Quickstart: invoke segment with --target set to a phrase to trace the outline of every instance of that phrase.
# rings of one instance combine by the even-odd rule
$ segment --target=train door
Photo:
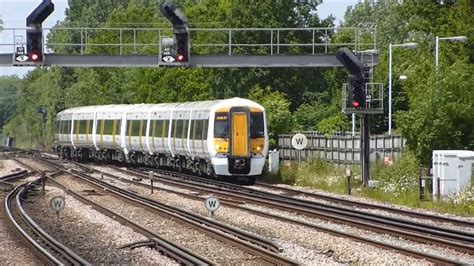
[[[249,133],[248,129],[249,125],[249,112],[247,108],[238,107],[230,109],[231,125],[231,156],[236,157],[249,157],[249,148],[248,150],[249,142]]]
[[[250,171],[249,142],[249,135],[250,113],[248,108],[244,107],[234,107],[229,110],[230,124],[230,148],[229,169],[230,174],[248,174]]]

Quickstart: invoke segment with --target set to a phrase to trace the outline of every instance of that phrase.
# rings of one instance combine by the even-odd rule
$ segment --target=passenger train
[[[215,178],[229,178],[247,182],[251,184],[255,182],[255,177],[261,175],[268,150],[268,135],[264,107],[254,102],[240,97],[222,100],[179,103],[121,105],[105,105],[78,107],[61,111],[57,115],[55,123],[55,150],[60,157],[81,161],[93,159],[107,161],[117,161],[126,163],[141,164],[157,167],[170,167],[177,171],[189,171],[199,175],[205,175]]]

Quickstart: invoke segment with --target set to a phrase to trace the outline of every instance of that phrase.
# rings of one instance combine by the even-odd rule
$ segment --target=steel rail
[[[320,226],[310,223],[282,216],[240,206],[243,202],[236,203],[235,201],[227,199],[220,199],[222,205],[238,209],[268,218],[275,219],[304,226],[331,234],[336,236],[349,238],[353,240],[382,248],[388,250],[393,250],[415,258],[424,259],[432,262],[436,264],[451,265],[456,265],[460,263],[459,261],[453,260],[430,254],[390,244],[364,237],[333,229]],[[168,189],[158,187],[155,189],[162,191],[175,194],[195,200],[203,200],[204,197],[193,195],[186,193]],[[134,181],[118,177],[112,174],[104,173],[104,175],[127,183],[149,188],[149,185]],[[99,172],[95,168],[94,171]],[[127,170],[120,169],[125,172]],[[135,174],[133,171],[131,174]]]
[[[47,179],[64,190],[68,194],[85,204],[90,206],[114,220],[118,220],[122,224],[126,225],[132,228],[136,231],[149,238],[154,243],[154,247],[167,256],[176,260],[181,264],[190,265],[211,265],[216,264],[203,257],[196,254],[174,242],[167,240],[143,227],[135,223],[121,215],[106,208],[73,191],[54,179]],[[62,173],[56,173],[55,175],[58,175]]]
[[[330,205],[318,202],[301,199],[298,199],[287,196],[270,193],[228,183],[204,179],[204,183],[209,186],[218,186],[223,188],[230,192],[233,191],[241,191],[246,193],[246,195],[253,195],[260,198],[273,198],[277,201],[298,206],[331,213],[349,215],[355,218],[381,222],[383,220],[392,225],[411,230],[422,231],[425,233],[462,241],[470,243],[474,243],[474,235],[473,233],[447,228],[443,228],[428,224],[385,216],[352,209],[345,207]],[[185,176],[195,182],[201,182],[202,178],[196,179],[192,176],[181,174],[181,176]],[[168,175],[176,176],[176,172],[157,170],[161,173],[162,172]]]
[[[362,218],[349,218],[345,217],[345,213],[340,211],[327,213],[321,208],[302,207],[300,206],[295,207],[293,202],[286,202],[273,196],[266,198],[262,196],[254,195],[243,195],[239,193],[230,191],[222,191],[215,187],[207,186],[206,187],[188,184],[183,184],[181,180],[163,180],[161,177],[160,181],[169,183],[177,186],[181,186],[207,193],[211,191],[215,194],[223,196],[237,198],[242,201],[247,202],[257,202],[261,204],[288,211],[291,211],[340,223],[344,223],[364,228],[373,231],[384,233],[390,232],[393,235],[399,236],[401,235],[411,240],[418,242],[422,242],[431,244],[434,243],[472,254],[474,254],[474,246],[471,244],[467,244],[453,241],[450,239],[432,236],[433,233],[423,234],[416,232],[416,228],[412,228],[410,232],[405,229],[398,229],[396,223],[391,222],[392,226],[387,226],[383,220],[369,219],[374,221],[368,222]],[[145,174],[137,172],[137,174],[141,174],[143,178],[149,178]],[[404,227],[403,220],[398,224]],[[176,175],[174,171],[172,175]],[[374,224],[375,221],[379,224]]]
[[[7,217],[7,221],[10,225],[29,245],[32,251],[40,257],[44,261],[49,264],[62,265],[66,262],[67,264],[80,265],[89,265],[91,264],[79,256],[66,246],[57,241],[38,226],[28,215],[22,207],[21,199],[27,192],[27,184],[24,184],[17,187],[7,195],[4,205],[5,212]],[[20,226],[20,222],[15,218],[13,213],[15,204],[16,210],[24,221],[30,231],[45,244],[48,248],[61,257],[61,259],[58,258],[45,248],[38,244],[36,240],[31,236]]]
[[[260,182],[256,182],[255,185],[261,186],[266,188],[283,191],[287,193],[292,194],[292,196],[300,195],[305,196],[312,197],[333,202],[337,203],[341,203],[347,205],[373,209],[380,209],[386,211],[397,213],[408,216],[418,218],[433,220],[464,226],[474,227],[474,222],[460,220],[454,218],[438,216],[431,214],[415,212],[416,211],[404,210],[400,209],[382,205],[372,203],[355,201],[322,194],[303,191],[293,189],[284,187],[273,186],[273,185]]]
[[[169,217],[177,218],[189,225],[194,227],[221,241],[232,243],[240,248],[269,262],[278,264],[293,265],[299,264],[298,262],[286,257],[274,253],[279,251],[279,247],[273,242],[236,228],[231,227],[213,220],[203,218],[203,217],[181,209],[163,204],[148,198],[140,196],[124,189],[119,188],[85,174],[72,169],[67,171],[61,166],[53,166],[53,163],[41,158],[32,158],[39,161],[62,170],[67,173],[79,178],[97,187],[108,191],[132,203],[161,213]]]

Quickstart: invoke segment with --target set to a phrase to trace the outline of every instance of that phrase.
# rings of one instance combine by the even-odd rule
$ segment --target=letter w
[[[54,201],[53,203],[54,207],[59,208],[62,206],[62,201]]]
[[[216,206],[216,201],[215,200],[213,201],[209,201],[209,206],[212,207],[212,208]]]

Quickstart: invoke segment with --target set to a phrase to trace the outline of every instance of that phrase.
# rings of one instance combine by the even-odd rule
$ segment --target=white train
[[[232,177],[238,179],[246,179],[248,183],[253,183],[256,176],[261,175],[268,149],[268,135],[264,108],[255,102],[240,98],[222,100],[179,103],[87,106],[64,110],[57,114],[55,126],[55,149],[60,157],[77,160],[97,159],[107,161],[116,161],[150,165],[157,167],[171,167],[178,171],[191,171],[196,174],[214,177]]]

